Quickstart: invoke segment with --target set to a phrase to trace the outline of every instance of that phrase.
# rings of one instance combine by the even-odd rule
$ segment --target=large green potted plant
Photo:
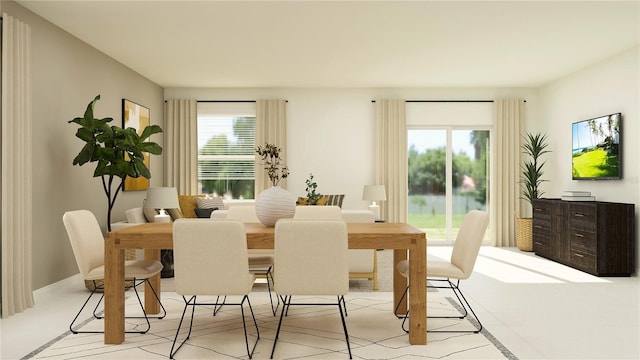
[[[545,181],[543,178],[543,168],[546,162],[541,160],[541,156],[551,151],[546,150],[548,146],[546,134],[536,133],[527,133],[523,138],[522,149],[527,158],[524,162],[521,169],[521,196],[532,206],[534,200],[539,198],[545,193],[540,189],[540,185]],[[532,217],[522,218],[516,213],[516,244],[519,249],[525,251],[532,251]]]
[[[145,153],[156,155],[162,154],[162,148],[154,142],[145,141],[152,135],[163,131],[158,125],[151,125],[144,128],[140,136],[135,128],[122,129],[121,127],[108,125],[114,118],[95,119],[94,114],[95,103],[101,98],[99,94],[88,105],[83,116],[67,122],[80,125],[75,136],[85,142],[80,152],[73,160],[73,165],[81,166],[87,163],[97,163],[92,177],[101,177],[104,191],[108,201],[107,224],[107,230],[111,232],[111,215],[115,202],[127,176],[135,178],[140,177],[151,178],[150,170],[144,163]]]

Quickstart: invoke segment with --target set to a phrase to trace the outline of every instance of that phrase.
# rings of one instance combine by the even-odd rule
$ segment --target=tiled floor
[[[515,249],[483,247],[472,277],[460,284],[462,289],[483,323],[496,338],[520,359],[640,359],[640,282],[638,277],[622,278],[598,278]],[[36,307],[22,313],[0,321],[1,359],[19,359],[66,331],[70,320],[87,296],[80,279],[74,277],[35,292]],[[452,248],[429,246],[429,256],[448,258]],[[378,253],[382,263],[389,258],[390,249]]]

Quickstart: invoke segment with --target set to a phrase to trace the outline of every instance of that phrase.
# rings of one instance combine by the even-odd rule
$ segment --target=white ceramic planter
[[[255,201],[256,214],[261,223],[268,227],[273,227],[278,219],[285,218],[293,218],[295,212],[296,202],[296,198],[288,191],[277,186],[274,186],[265,190],[259,194]]]

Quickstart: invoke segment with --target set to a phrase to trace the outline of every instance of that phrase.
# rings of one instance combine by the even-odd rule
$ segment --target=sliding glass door
[[[475,209],[486,210],[488,200],[489,130],[442,128],[432,129],[409,129],[408,134],[408,222],[426,232],[429,243],[453,244],[463,218],[468,211]]]

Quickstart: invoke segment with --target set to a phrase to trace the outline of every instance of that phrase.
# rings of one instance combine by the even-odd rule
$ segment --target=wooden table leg
[[[402,297],[406,289],[407,285],[407,279],[403,276],[397,271],[396,267],[399,262],[407,259],[407,249],[394,249],[393,274],[393,283],[394,299],[393,304],[394,310],[397,306],[398,309],[396,315],[404,316],[407,312],[407,297],[405,296],[399,306],[397,305]]]
[[[121,344],[124,340],[124,250],[115,246],[115,241],[110,233],[105,240],[104,258],[105,262],[105,277],[104,302],[105,306],[104,327],[104,344]]]
[[[415,247],[409,251],[410,274],[409,279],[410,288],[409,292],[410,296],[409,337],[410,344],[415,345],[427,345],[427,340],[426,331],[427,327],[426,310],[427,299],[426,284],[426,236],[415,240]]]
[[[153,295],[153,293],[148,283],[145,282],[145,297],[144,295],[145,303],[145,312],[148,314],[158,314],[160,311],[160,305]],[[160,249],[145,249],[144,254],[145,260],[149,260],[160,261]],[[161,278],[160,273],[148,279],[155,290],[159,298],[161,295]]]

